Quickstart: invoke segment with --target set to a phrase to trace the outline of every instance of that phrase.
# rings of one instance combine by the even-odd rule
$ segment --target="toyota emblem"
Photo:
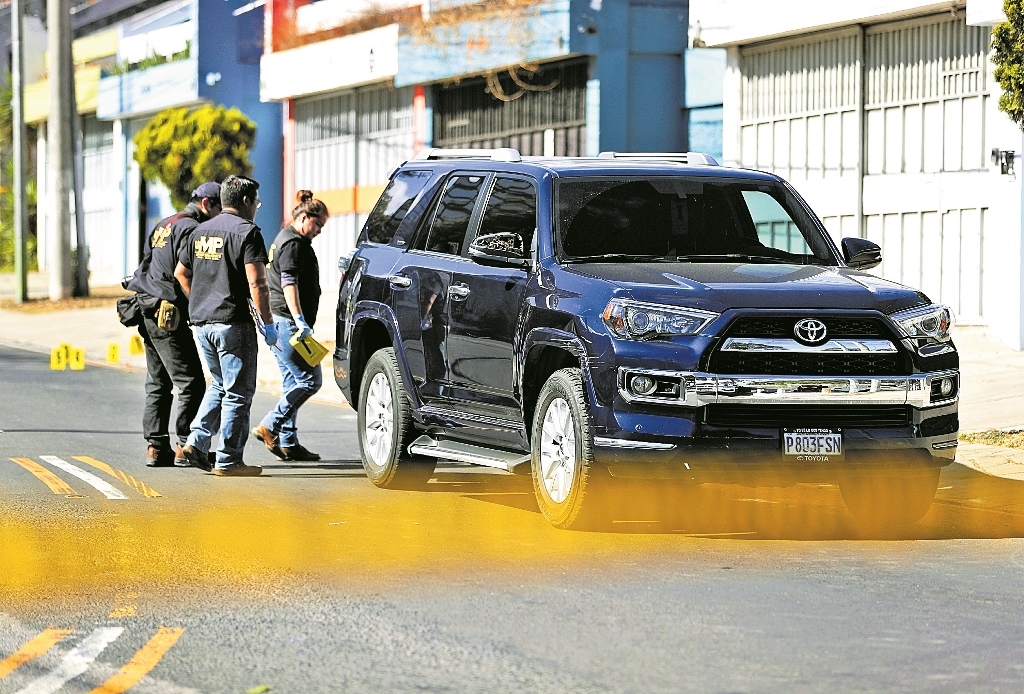
[[[815,319],[802,319],[795,324],[794,331],[797,340],[806,344],[813,345],[819,344],[825,341],[827,336],[827,329],[825,325],[822,321]]]

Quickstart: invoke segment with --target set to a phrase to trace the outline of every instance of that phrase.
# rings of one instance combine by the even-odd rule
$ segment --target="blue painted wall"
[[[599,149],[618,151],[682,151],[688,146],[684,112],[685,96],[684,53],[686,48],[688,19],[688,0],[571,0],[570,53],[593,55],[591,72],[592,90],[599,90]]]
[[[257,124],[256,144],[250,156],[254,166],[253,176],[260,184],[260,197],[263,202],[256,219],[269,246],[285,221],[290,222],[290,215],[286,221],[282,204],[283,188],[283,112],[281,103],[264,103],[259,101],[259,59],[262,52],[264,15],[261,7],[234,17],[232,11],[248,3],[241,0],[203,0],[198,3],[198,70],[200,98],[229,107],[236,107]]]

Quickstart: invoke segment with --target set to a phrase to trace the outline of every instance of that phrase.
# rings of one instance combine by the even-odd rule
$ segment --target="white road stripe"
[[[44,461],[67,472],[92,486],[102,493],[109,499],[125,500],[128,498],[125,494],[102,479],[60,458],[55,456],[44,455],[39,457]]]
[[[97,628],[75,648],[66,655],[57,668],[30,683],[15,694],[52,694],[60,689],[64,684],[86,672],[90,665],[104,649],[121,635],[123,628],[117,627]]]

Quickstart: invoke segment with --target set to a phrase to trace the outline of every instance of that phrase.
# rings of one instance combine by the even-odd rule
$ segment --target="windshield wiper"
[[[766,256],[735,253],[728,254],[701,254],[677,256],[675,260],[679,262],[741,262],[764,261],[769,263],[782,264],[793,264],[804,265],[808,264],[805,259],[787,258],[783,258],[772,256]]]
[[[608,254],[588,256],[578,256],[564,260],[565,263],[581,263],[611,261],[626,261],[639,260],[637,261],[649,260],[658,261],[665,260],[665,256],[661,255],[645,255],[635,254],[616,253],[612,254]]]

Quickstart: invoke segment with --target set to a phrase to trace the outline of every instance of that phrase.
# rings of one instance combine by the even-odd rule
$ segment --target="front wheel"
[[[428,482],[435,469],[435,460],[428,458],[413,457],[403,452],[414,434],[412,425],[411,408],[393,349],[387,348],[374,353],[368,361],[361,381],[357,421],[362,462],[368,477],[373,484],[382,488],[402,489],[421,488]]]
[[[554,526],[567,529],[580,529],[597,525],[601,519],[600,504],[596,492],[607,473],[595,467],[589,411],[580,368],[566,368],[553,373],[541,389],[535,411],[532,432],[532,474],[536,498],[542,514]]]
[[[858,522],[859,528],[872,533],[896,532],[920,520],[930,508],[936,492],[941,468],[931,467],[917,469],[901,470],[850,472],[839,480],[840,491],[847,507]]]

